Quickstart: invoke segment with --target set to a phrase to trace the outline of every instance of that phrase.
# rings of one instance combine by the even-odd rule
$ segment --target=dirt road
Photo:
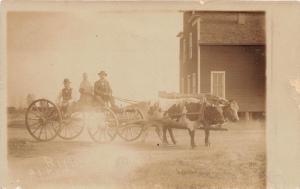
[[[238,123],[234,125],[228,125],[229,131],[225,132],[211,132],[211,147],[205,147],[203,132],[197,130],[196,137],[198,148],[190,149],[187,131],[177,130],[175,134],[179,143],[177,146],[161,146],[156,135],[151,130],[145,142],[139,141],[129,143],[118,139],[109,144],[96,144],[89,139],[86,130],[78,139],[71,141],[65,141],[58,138],[50,142],[43,143],[34,141],[23,126],[8,127],[9,149],[9,165],[11,182],[7,188],[20,186],[24,189],[29,188],[60,188],[77,189],[91,188],[120,189],[126,188],[153,189],[172,188],[176,189],[231,188],[251,188],[256,189],[265,188],[265,137],[264,126],[260,123],[244,124]]]

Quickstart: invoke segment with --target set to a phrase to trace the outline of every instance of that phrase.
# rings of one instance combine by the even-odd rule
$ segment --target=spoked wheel
[[[81,134],[84,129],[85,121],[85,114],[81,112],[74,112],[69,115],[64,117],[64,118],[61,123],[61,129],[58,135],[60,138],[68,140],[71,140],[77,137]]]
[[[25,119],[25,121],[26,127],[32,137],[39,141],[49,141],[55,138],[59,132],[60,131],[61,119],[60,111],[54,103],[48,100],[44,99],[39,99],[31,103],[26,112]]]
[[[121,138],[127,141],[132,141],[136,140],[140,137],[143,132],[144,128],[142,125],[135,123],[136,122],[144,119],[143,115],[139,109],[126,109],[120,116],[119,114],[120,125],[121,125],[118,131],[120,131],[118,133]]]
[[[118,132],[118,127],[119,123],[117,117],[114,112],[110,109],[105,107],[102,107],[102,108],[94,112],[90,112],[87,116],[86,118],[86,122],[88,130],[88,132],[90,136],[95,142],[100,143],[107,143],[112,141],[116,136]]]

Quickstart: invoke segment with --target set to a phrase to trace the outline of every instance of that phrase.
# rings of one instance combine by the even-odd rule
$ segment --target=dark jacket
[[[72,88],[63,88],[61,93],[63,101],[68,101],[72,99]]]
[[[108,97],[112,95],[112,90],[109,83],[106,79],[99,79],[99,80],[95,82],[94,87],[94,94],[97,96]]]

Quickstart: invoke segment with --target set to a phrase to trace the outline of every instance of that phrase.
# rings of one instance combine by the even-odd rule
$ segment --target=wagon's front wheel
[[[126,141],[128,141],[128,142],[137,140],[142,134],[144,130],[144,126],[143,125],[138,123],[138,122],[143,120],[144,118],[144,117],[140,110],[135,108],[133,109],[126,109],[122,114],[119,119],[121,119],[120,121],[119,136]]]
[[[86,120],[87,127],[88,131],[89,134],[92,139],[93,140],[98,143],[107,143],[112,141],[116,136],[118,132],[118,128],[119,124],[117,117],[114,112],[111,109],[104,107],[100,109],[102,110],[98,110],[94,112],[91,112],[87,115]]]
[[[61,115],[59,110],[56,105],[52,102],[48,100],[44,99],[38,99],[31,103],[26,112],[25,117],[25,121],[26,127],[30,135],[34,138],[39,141],[49,141],[55,138],[59,132],[60,131],[61,119]]]

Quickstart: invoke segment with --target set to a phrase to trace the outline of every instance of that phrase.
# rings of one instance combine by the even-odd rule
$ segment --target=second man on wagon
[[[80,98],[79,101],[81,105],[91,105],[93,100],[93,87],[89,80],[88,81],[88,77],[87,73],[83,73],[82,78],[83,78],[80,84],[79,90],[80,94]]]
[[[99,80],[95,82],[94,87],[94,94],[97,101],[102,105],[106,105],[106,103],[110,103],[111,107],[117,109],[119,108],[115,105],[115,103],[114,99],[112,95],[112,90],[110,86],[109,82],[107,79],[107,74],[105,71],[101,71],[98,73],[99,79]]]

